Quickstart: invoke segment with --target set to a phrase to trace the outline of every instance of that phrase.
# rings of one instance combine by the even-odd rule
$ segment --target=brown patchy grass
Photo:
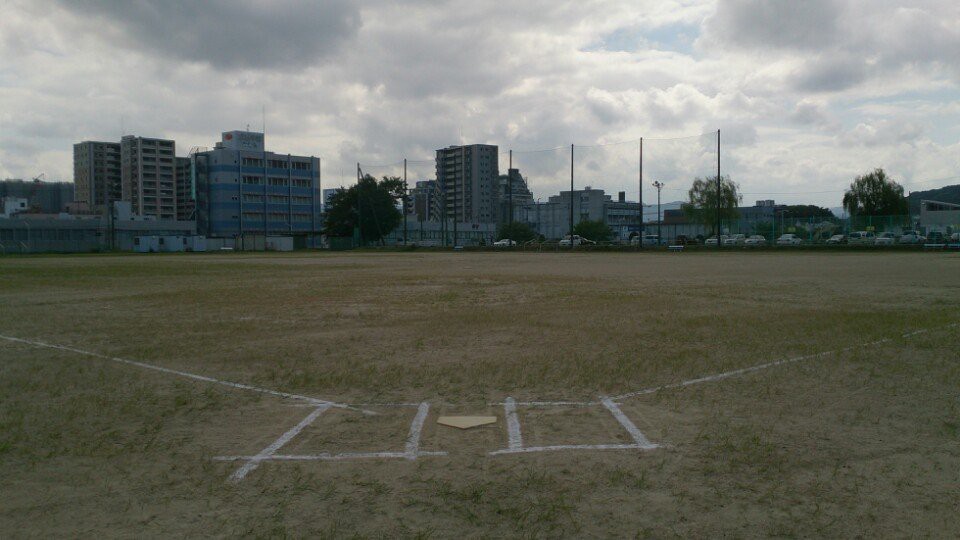
[[[955,327],[901,340],[901,333],[960,320],[960,256],[943,254],[898,253],[552,254],[299,254],[0,258],[0,334],[61,344],[217,377],[341,401],[431,401],[422,449],[451,452],[413,462],[266,463],[237,486],[224,483],[236,464],[213,461],[213,456],[256,453],[309,412],[278,399],[193,382],[71,354],[0,341],[0,462],[5,478],[0,493],[0,531],[5,536],[160,536],[181,535],[406,536],[957,536],[960,474],[959,331]],[[650,439],[666,446],[652,452],[582,452],[488,457],[487,452],[507,446],[504,423],[462,433],[435,426],[435,414],[501,414],[491,403],[505,397],[585,400],[783,358],[883,339],[893,342],[707,385],[663,392],[624,402],[623,409]],[[413,410],[380,409],[376,420],[343,411],[328,412],[289,445],[290,452],[401,450]],[[601,407],[520,410],[527,445],[626,442],[619,427]]]

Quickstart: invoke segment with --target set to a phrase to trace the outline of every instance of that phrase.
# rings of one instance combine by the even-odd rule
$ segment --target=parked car
[[[787,233],[780,236],[777,240],[777,245],[786,246],[794,246],[802,244],[802,239],[795,234]]]
[[[876,236],[874,232],[870,231],[857,231],[849,234],[848,241],[849,245],[874,245]]]
[[[952,243],[960,242],[960,232],[955,232],[957,233],[953,233],[949,238],[949,241]]]
[[[723,245],[730,246],[743,245],[746,238],[744,234],[734,234],[726,237],[723,241]]]
[[[926,242],[926,238],[919,233],[915,231],[910,231],[900,236],[897,243],[904,244],[920,244]]]
[[[841,234],[837,234],[832,236],[826,240],[826,244],[831,245],[838,245],[847,243],[847,239],[845,235]]]
[[[938,231],[931,231],[927,236],[927,244],[942,244],[946,242],[946,237],[942,232]]]
[[[674,241],[674,245],[695,245],[700,241],[695,237],[690,237],[686,235],[678,235]]]
[[[711,237],[707,239],[704,243],[704,245],[709,246],[717,246],[718,244],[717,237],[715,236],[711,236]],[[727,239],[727,235],[721,235],[720,239],[722,243],[723,242]]]
[[[573,246],[584,245],[596,244],[596,242],[582,237],[578,235],[573,235],[572,244]],[[571,240],[570,235],[566,235],[563,239],[559,241],[559,247],[571,247]]]
[[[509,247],[516,246],[517,242],[510,239],[502,239],[493,243],[493,247]]]
[[[890,232],[884,232],[876,236],[874,244],[879,246],[882,245],[886,246],[893,245],[896,237],[894,233]]]
[[[761,235],[752,235],[744,240],[744,245],[756,247],[757,246],[763,246],[767,244],[767,241],[765,237]]]
[[[642,246],[646,247],[653,246],[661,245],[664,243],[657,237],[659,236],[651,234],[647,234],[642,236]],[[641,237],[635,236],[632,240],[632,245],[637,245],[637,243],[641,241]]]

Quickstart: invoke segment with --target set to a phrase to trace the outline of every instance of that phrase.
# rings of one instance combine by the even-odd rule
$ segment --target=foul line
[[[146,363],[83,350],[67,346],[59,345],[13,337],[0,334],[0,339],[32,346],[54,349],[97,358],[191,379],[260,393],[280,397],[305,401],[316,406],[325,406],[358,411],[370,415],[375,415],[376,413],[347,405],[297,394],[263,388],[241,383],[232,382]]]
[[[783,359],[753,366],[710,375],[675,383],[652,387],[607,398],[613,401],[621,401],[628,398],[655,393],[663,390],[681,388],[707,382],[713,382],[777,366],[815,359],[861,348],[872,347],[892,342],[894,338],[885,338],[861,344],[823,352]],[[957,327],[960,323],[955,323],[932,329],[923,329],[901,334],[900,338],[904,339],[934,331]]]

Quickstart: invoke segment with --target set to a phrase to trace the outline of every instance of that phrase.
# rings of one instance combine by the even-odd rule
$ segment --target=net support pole
[[[573,249],[574,241],[574,144],[571,144],[570,149],[570,216],[569,231],[570,239],[570,248]]]
[[[508,239],[513,240],[513,205],[512,160],[512,148],[509,152],[507,183],[508,183],[508,196],[509,216],[508,221],[509,225],[509,229]]]
[[[719,250],[722,246],[721,235],[721,215],[722,201],[721,180],[720,157],[720,128],[717,131],[717,191],[718,189],[717,198],[717,246]]]
[[[453,246],[455,250],[458,244],[457,236],[458,230],[457,220],[458,216],[457,205],[457,175],[454,173],[453,184]],[[465,186],[465,147],[461,145],[461,165],[460,169],[461,179],[461,186]]]
[[[408,194],[407,173],[407,159],[404,158],[403,180],[404,182],[404,191],[402,199],[403,217],[403,235],[404,245],[406,245],[408,240],[407,219],[407,198]]]
[[[360,247],[364,246],[363,245],[362,214],[361,194],[362,192],[362,175],[359,161],[357,164],[357,224],[359,235]]]
[[[638,250],[642,250],[642,245],[644,229],[643,224],[643,198],[642,194],[643,184],[643,139],[641,136],[639,143],[639,171],[638,194],[638,199],[639,203],[638,214],[639,221],[638,222],[639,229],[638,238]]]

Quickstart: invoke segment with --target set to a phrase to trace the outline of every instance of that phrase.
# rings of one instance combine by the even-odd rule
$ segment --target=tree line
[[[348,188],[338,188],[328,202],[324,226],[327,235],[342,237],[358,236],[361,243],[383,243],[383,239],[402,223],[404,217],[397,205],[405,205],[407,196],[405,184],[401,178],[384,176],[380,180],[365,174],[358,183]],[[694,179],[681,210],[692,221],[700,224],[715,234],[718,220],[729,221],[739,218],[739,208],[743,199],[739,185],[728,176],[721,176],[719,185],[716,176]],[[856,177],[844,194],[842,204],[851,215],[903,215],[908,213],[908,204],[902,186],[879,168],[869,173]],[[574,234],[599,242],[611,240],[613,232],[602,220],[594,221],[583,220],[574,227]],[[536,239],[540,236],[528,223],[501,224],[498,230],[497,238],[508,238],[521,243]],[[785,217],[802,218],[834,218],[831,210],[813,205],[787,205],[781,209]]]

